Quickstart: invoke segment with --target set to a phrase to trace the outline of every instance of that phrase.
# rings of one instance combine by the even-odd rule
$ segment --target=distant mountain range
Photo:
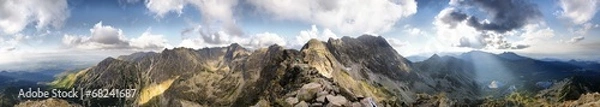
[[[30,71],[10,71],[12,72],[6,71],[0,71],[0,76],[4,76],[16,79],[28,81],[33,82],[48,82],[53,81],[56,75],[60,73],[66,71],[63,69],[46,69],[48,70]]]
[[[592,103],[579,95],[600,91],[598,63],[582,62],[543,61],[525,57],[510,52],[498,54],[474,51],[455,56],[440,56],[436,54],[418,61],[412,62],[397,53],[382,36],[363,35],[356,38],[345,37],[326,41],[311,40],[299,50],[287,49],[277,45],[255,50],[248,50],[237,44],[232,44],[226,47],[194,49],[184,48],[166,49],[159,53],[135,53],[114,58],[106,58],[95,66],[76,72],[70,72],[52,82],[49,86],[56,88],[115,89],[135,89],[139,90],[134,98],[87,98],[80,100],[50,99],[38,101],[25,101],[25,99],[14,99],[16,106],[28,106],[47,103],[58,103],[66,105],[99,106],[262,106],[374,106],[491,106],[497,105],[504,106],[537,106],[534,104],[548,104],[544,106],[574,105]],[[520,93],[534,93],[528,96]]]

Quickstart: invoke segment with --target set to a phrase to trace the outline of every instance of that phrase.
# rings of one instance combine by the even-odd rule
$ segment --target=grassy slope
[[[89,69],[89,68],[79,71],[75,72],[72,72],[67,74],[61,77],[59,77],[50,83],[48,85],[53,88],[57,88],[66,89],[71,88],[76,80],[81,76],[86,73]]]

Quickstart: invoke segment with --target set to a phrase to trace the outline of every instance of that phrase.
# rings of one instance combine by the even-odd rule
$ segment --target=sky
[[[418,0],[240,0],[1,0],[0,5],[0,68],[15,69],[42,64],[53,61],[60,61],[77,64],[97,62],[107,57],[115,57],[136,52],[160,51],[176,47],[198,48],[227,46],[232,43],[237,43],[249,49],[255,49],[276,44],[289,48],[298,49],[312,37],[326,42],[330,38],[340,38],[344,36],[356,37],[365,34],[382,36],[403,56],[429,56],[433,54],[466,52],[476,50],[495,53],[512,52],[534,58],[576,59],[600,61],[600,39],[598,11],[600,4],[598,0]]]

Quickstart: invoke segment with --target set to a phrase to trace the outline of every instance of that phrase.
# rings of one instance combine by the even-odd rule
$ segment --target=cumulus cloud
[[[273,33],[268,32],[264,32],[264,33],[257,34],[251,37],[251,38],[248,44],[251,48],[259,48],[266,47],[271,45],[276,44],[280,46],[286,46],[286,42],[285,39],[278,35]]]
[[[280,46],[284,46],[294,48],[300,48],[311,39],[317,39],[322,41],[326,41],[330,38],[338,39],[339,37],[329,29],[324,29],[320,30],[316,25],[312,25],[310,29],[300,31],[296,37],[295,35],[295,40],[288,41],[280,35],[273,33],[269,32],[265,32],[251,35],[246,37],[242,37],[232,36],[228,35],[222,31],[217,34],[197,34],[199,33],[203,33],[201,26],[185,29],[181,32],[183,40],[178,46],[181,47],[200,48],[207,47],[226,46],[232,43],[237,43],[245,47],[253,49],[266,47],[271,45],[276,44]],[[218,34],[220,36],[214,36]],[[193,36],[198,35],[200,36]]]
[[[521,41],[518,41],[515,43],[520,44],[524,44],[528,45],[544,43],[544,42],[551,41],[552,38],[555,37],[555,33],[554,30],[543,24],[532,24],[525,26],[523,30],[525,30],[519,36],[523,38]]]
[[[300,48],[301,47],[311,39],[317,39],[321,41],[326,41],[330,38],[335,38],[333,39],[339,38],[338,36],[329,29],[324,29],[321,33],[321,30],[320,32],[316,25],[312,25],[311,28],[312,29],[304,30],[300,31],[300,34],[294,38],[296,39],[294,46],[291,46],[295,48]]]
[[[147,0],[145,1],[145,5],[148,9],[148,10],[156,15],[156,17],[161,18],[165,15],[170,12],[175,12],[179,14],[181,14],[183,9],[186,4],[186,1],[184,0]],[[137,1],[132,1],[135,2]]]
[[[435,18],[434,24],[436,27],[438,36],[445,40],[453,41],[452,46],[461,47],[465,47],[481,49],[483,48],[490,49],[523,49],[531,46],[527,44],[517,43],[511,43],[505,37],[515,35],[516,30],[520,30],[525,26],[539,23],[542,16],[541,12],[538,10],[537,5],[529,3],[525,1],[517,0],[493,0],[489,1],[483,0],[453,0],[449,2],[450,6],[442,10]],[[486,15],[488,19],[480,20],[478,17],[464,13],[470,9],[477,9]]]
[[[593,29],[598,27],[597,23],[596,25],[592,25],[591,23],[584,23],[575,30],[572,30],[571,28],[571,33],[572,31],[575,35],[579,35],[583,36],[587,35],[589,30]]]
[[[247,48],[252,49],[263,48],[271,45],[276,44],[280,46],[285,46],[288,44],[283,37],[280,36],[274,33],[267,32],[251,35],[252,36],[242,37],[232,36],[228,35],[222,31],[220,33],[214,34],[210,36],[202,36],[190,37],[183,39],[181,43],[177,46],[180,47],[196,48],[213,47],[226,46],[231,44],[233,43],[237,43]],[[218,35],[220,36],[215,36]]]
[[[398,49],[405,46],[406,46],[411,44],[407,41],[402,41],[398,39],[394,38],[388,38],[386,39],[387,41],[393,48]]]
[[[215,33],[210,33],[204,30],[200,24],[198,26],[187,28],[181,31],[182,42],[178,45],[180,47],[199,48],[210,47],[225,46],[229,45],[233,43],[237,43],[247,48],[253,49],[266,47],[274,44],[278,44],[280,46],[286,46],[286,42],[284,38],[274,33],[269,32],[265,32],[251,35],[247,36],[233,36],[228,34],[224,31],[219,31]]]
[[[537,5],[520,0],[454,0],[449,3],[454,6],[467,7],[475,7],[486,14],[491,19],[486,19],[486,21],[479,21],[479,18],[474,16],[470,16],[458,10],[455,10],[451,12],[444,17],[440,18],[445,22],[453,23],[462,21],[467,20],[469,25],[479,30],[496,31],[494,32],[502,33],[523,27],[523,26],[533,22],[537,22],[542,16],[542,15],[537,6]]]
[[[437,35],[440,40],[448,42],[447,45],[458,47],[462,47],[481,48],[485,47],[484,43],[483,38],[480,37],[483,33],[468,25],[466,21],[453,21],[453,19],[463,19],[460,17],[452,17],[458,15],[450,15],[453,14],[457,14],[454,8],[446,8],[439,13],[435,18],[434,24],[437,30]]]
[[[428,34],[424,31],[418,28],[414,27],[413,27],[410,25],[404,25],[403,29],[404,27],[404,30],[402,31],[408,34],[414,36],[424,35]]]
[[[66,0],[2,0],[0,3],[0,28],[4,33],[9,34],[14,34],[22,31],[25,27],[31,23],[35,22],[35,27],[38,29],[42,29],[48,26],[51,26],[57,28],[61,27],[63,23],[69,15],[68,5]]]
[[[440,23],[446,24],[445,26],[449,28],[454,28],[460,23],[464,20],[466,20],[469,16],[464,13],[463,13],[458,10],[454,8],[447,8],[443,10],[436,16],[437,21],[442,22]]]
[[[213,32],[209,31],[201,25],[197,25],[197,26],[189,28],[183,29],[181,32],[182,42],[179,46],[185,47],[198,48],[208,47],[219,46],[223,46],[228,45],[232,43],[240,43],[245,41],[243,40],[248,38],[249,37],[235,36],[231,35],[224,31],[217,31]]]
[[[91,32],[90,36],[81,36],[69,35],[67,34],[63,36],[62,41],[64,45],[70,48],[87,49],[161,49],[167,46],[166,41],[162,35],[155,35],[151,34],[147,31],[137,38],[134,38],[130,40],[126,38],[123,34],[121,29],[118,29],[111,26],[105,26],[100,22],[95,24],[93,28],[89,30]]]
[[[221,36],[218,32],[224,32],[231,36],[240,36],[245,35],[241,28],[237,25],[233,14],[235,7],[239,2],[236,0],[146,0],[145,3],[150,12],[155,13],[156,17],[161,18],[165,15],[170,12],[174,12],[182,15],[182,11],[185,6],[190,5],[196,7],[200,13],[202,18],[203,28],[208,34],[215,36]]]
[[[506,36],[510,36],[512,34],[502,34],[491,32],[481,32],[474,36],[464,36],[460,37],[458,44],[453,45],[459,47],[466,47],[480,49],[522,49],[530,47],[530,45],[529,44],[521,43],[513,43],[506,40]]]
[[[91,30],[90,28],[91,36],[89,39],[91,41],[103,44],[107,44],[124,45],[128,45],[127,41],[126,41],[121,29],[117,29],[112,27],[113,26],[104,26],[101,21],[100,23],[95,24],[93,28]]]
[[[297,20],[306,22],[332,29],[344,34],[359,33],[380,33],[385,32],[391,29],[397,21],[403,18],[411,16],[417,12],[417,3],[413,0],[399,0],[395,1],[383,0],[370,0],[368,3],[360,0],[303,0],[299,1],[295,0],[249,0],[248,2],[257,8],[259,12],[264,12],[275,17],[276,19],[289,20]]]
[[[167,47],[171,47],[169,46],[171,45],[167,44],[167,40],[161,35],[152,34],[148,31],[142,33],[142,35],[136,38],[132,38],[130,41],[130,46],[133,47],[142,48],[157,49],[161,49]]]
[[[558,11],[560,16],[561,17],[570,19],[571,22],[575,24],[582,24],[587,22],[593,18],[598,10],[598,7],[600,3],[598,0],[559,0],[559,5],[562,10]]]

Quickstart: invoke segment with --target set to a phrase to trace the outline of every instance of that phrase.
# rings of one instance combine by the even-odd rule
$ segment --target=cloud
[[[140,48],[157,49],[161,49],[167,47],[171,47],[169,46],[171,45],[167,44],[167,40],[162,36],[164,35],[159,35],[151,34],[148,29],[148,31],[144,32],[142,35],[137,38],[132,38],[130,41],[130,46],[133,47]]]
[[[69,48],[88,49],[160,49],[164,48],[168,45],[162,35],[156,35],[150,34],[148,30],[141,35],[137,38],[132,38],[134,39],[129,40],[124,36],[121,29],[118,29],[111,26],[105,26],[100,22],[95,24],[93,28],[89,30],[91,32],[90,36],[78,36],[65,34],[62,39],[63,44]]]
[[[570,30],[576,35],[580,35],[583,36],[587,35],[589,30],[593,29],[598,27],[596,23],[596,25],[592,25],[591,23],[584,23],[575,30],[571,30],[573,29]]]
[[[446,26],[450,28],[454,28],[460,23],[464,20],[466,20],[469,16],[464,13],[463,13],[458,10],[454,8],[447,8],[441,11],[440,12],[436,18],[436,19],[445,24],[447,24]]]
[[[13,35],[7,36],[0,36],[0,53],[7,52],[15,51],[16,50],[20,48],[19,45],[24,44],[26,44],[28,40],[31,40],[32,38],[31,36],[22,34],[23,33],[18,33]]]
[[[63,23],[69,15],[68,5],[66,0],[2,0],[0,3],[0,28],[4,33],[9,34],[13,34],[17,33],[21,31],[30,23],[35,22],[35,28],[42,29],[50,25],[55,28],[61,27]]]
[[[528,25],[523,28],[524,32],[523,32],[518,36],[524,39],[521,40],[514,43],[519,44],[531,45],[543,43],[550,41],[552,41],[552,38],[555,37],[555,33],[554,30],[547,26],[543,24],[532,24]]]
[[[202,30],[201,26],[196,26],[198,27],[185,29],[181,33],[183,38],[182,42],[177,46],[182,47],[195,48],[214,47],[225,46],[229,45],[233,43],[237,43],[247,48],[252,49],[263,48],[271,45],[276,44],[280,46],[285,46],[288,44],[284,38],[274,33],[269,32],[265,32],[243,37],[236,36],[232,36],[222,31],[216,33],[210,34],[200,31]]]
[[[201,27],[203,26],[196,26],[198,27],[185,29],[181,32],[182,36],[182,40],[178,47],[199,48],[210,47],[218,47],[230,45],[232,43],[237,43],[243,46],[248,46],[244,44],[248,44],[248,39],[252,39],[247,36],[234,36],[230,35],[224,31],[217,31],[213,33],[210,33],[206,31]]]
[[[581,36],[577,36],[572,38],[568,41],[566,42],[569,43],[574,44],[579,42],[585,39],[585,37]]]
[[[318,25],[326,28],[330,28],[344,34],[367,33],[382,33],[392,29],[396,22],[401,19],[412,15],[417,12],[417,3],[413,0],[399,0],[395,1],[383,0],[370,0],[368,3],[360,0],[303,0],[299,1],[295,0],[249,0],[248,2],[257,8],[257,11],[265,13],[273,16],[277,19],[288,20],[298,20]]]
[[[540,22],[542,15],[538,9],[537,5],[529,3],[525,1],[515,0],[496,0],[492,1],[478,0],[453,0],[449,2],[450,6],[442,10],[435,18],[434,24],[436,27],[438,37],[445,41],[451,41],[451,46],[472,48],[479,49],[522,49],[530,47],[530,45],[525,43],[513,43],[506,40],[507,36],[512,36],[521,31],[523,27],[530,25],[535,25],[543,22]],[[465,13],[464,11],[470,11],[470,9],[477,9],[489,18],[481,21],[476,16]],[[525,32],[529,34],[533,32]]]
[[[93,28],[91,30],[90,28],[91,36],[89,39],[90,41],[99,43],[104,44],[126,45],[128,45],[127,41],[126,41],[121,29],[117,29],[112,27],[113,26],[103,26],[101,21],[100,23],[95,24]]]
[[[490,31],[494,31],[499,33],[503,33],[509,31],[523,27],[523,26],[533,22],[536,22],[541,19],[542,15],[537,6],[537,5],[520,0],[459,0],[451,0],[450,5],[458,7],[467,7],[468,10],[470,6],[471,7],[475,7],[486,14],[490,19],[486,19],[485,21],[479,21],[479,18],[474,16],[470,16],[466,14],[461,11],[452,9],[448,14],[441,18],[443,22],[448,23],[451,25],[456,25],[452,23],[467,21],[469,25],[479,30]]]
[[[221,32],[208,37],[201,36],[199,37],[192,37],[184,39],[183,39],[179,45],[179,47],[197,48],[212,47],[226,46],[232,44],[232,43],[236,43],[240,44],[240,45],[250,49],[255,49],[262,48],[276,44],[280,46],[285,46],[288,44],[283,37],[280,36],[274,33],[266,32],[256,34],[246,37],[242,37],[232,36],[228,35],[222,31]],[[218,44],[214,42],[219,41]],[[205,40],[207,39],[212,39],[210,40]],[[215,36],[218,35],[220,36]]]
[[[287,43],[286,43],[285,39],[278,35],[273,33],[268,32],[264,32],[264,33],[257,34],[251,37],[251,38],[249,42],[249,46],[252,48],[261,48],[266,47],[271,45],[276,44],[280,46],[286,46]]]
[[[598,10],[598,7],[600,3],[598,0],[559,0],[558,4],[562,10],[558,11],[560,16],[561,17],[570,19],[571,22],[575,24],[582,24],[587,22],[593,18]]]
[[[304,30],[300,31],[300,34],[294,38],[296,38],[295,44],[291,47],[298,48],[300,48],[301,47],[311,39],[317,39],[321,41],[326,41],[330,38],[335,38],[333,39],[339,38],[338,36],[329,29],[324,29],[321,33],[321,30],[320,32],[316,25],[312,25],[311,28],[312,29]]]
[[[517,45],[513,45],[509,48],[512,49],[523,49],[531,47],[529,46],[531,45],[521,44],[515,44]]]
[[[406,46],[411,44],[407,41],[402,41],[398,39],[394,38],[388,38],[386,39],[387,41],[393,48],[398,49],[405,46]]]
[[[453,45],[459,47],[466,47],[478,49],[522,49],[530,47],[530,45],[525,43],[516,43],[510,42],[505,38],[508,36],[515,35],[511,33],[509,34],[503,34],[492,32],[481,32],[474,36],[464,36],[460,37],[458,44]]]
[[[481,36],[476,36],[473,38],[465,37],[461,37],[459,40],[458,44],[457,44],[454,46],[461,47],[467,47],[479,49],[486,47],[487,43],[486,45],[485,39]]]
[[[4,39],[0,37],[0,53],[13,51],[14,50],[16,49],[16,45],[17,43],[14,39],[12,40],[4,40]]]
[[[120,5],[127,4],[131,4],[136,3],[142,0],[118,0],[118,2]]]
[[[415,36],[423,35],[427,35],[428,34],[424,31],[418,28],[414,27],[411,27],[413,26],[407,24],[406,26],[405,24],[403,28],[405,29],[402,31],[410,35]]]
[[[183,29],[181,32],[181,36],[184,41],[179,45],[182,46],[186,47],[199,48],[217,46],[222,46],[237,42],[242,42],[242,40],[248,38],[248,37],[237,36],[233,36],[224,31],[215,31],[213,32],[209,31],[201,25],[197,25],[197,26],[189,28]]]
[[[201,15],[202,19],[203,31],[205,31],[212,35],[218,35],[218,32],[224,32],[232,36],[240,36],[245,35],[241,28],[237,25],[233,14],[235,7],[239,2],[236,0],[146,0],[145,4],[149,11],[155,14],[157,18],[161,18],[165,15],[170,12],[175,12],[181,15],[183,8],[187,5],[191,5],[197,8]]]
[[[453,14],[463,14],[455,12],[456,8],[446,8],[440,12],[436,17],[435,15],[435,20],[433,23],[435,26],[437,36],[441,41],[445,41],[446,45],[457,47],[467,47],[480,49],[486,47],[486,45],[483,37],[483,32],[479,31],[473,27],[468,25],[466,21],[454,21],[454,19],[464,19],[458,15],[450,15]]]
[[[161,18],[168,13],[172,11],[177,13],[180,14],[182,13],[182,10],[186,4],[186,1],[184,0],[147,0],[145,1],[145,5],[148,9],[148,10],[156,15],[156,17]],[[129,2],[128,0],[127,2]],[[134,0],[133,2],[135,2]]]

